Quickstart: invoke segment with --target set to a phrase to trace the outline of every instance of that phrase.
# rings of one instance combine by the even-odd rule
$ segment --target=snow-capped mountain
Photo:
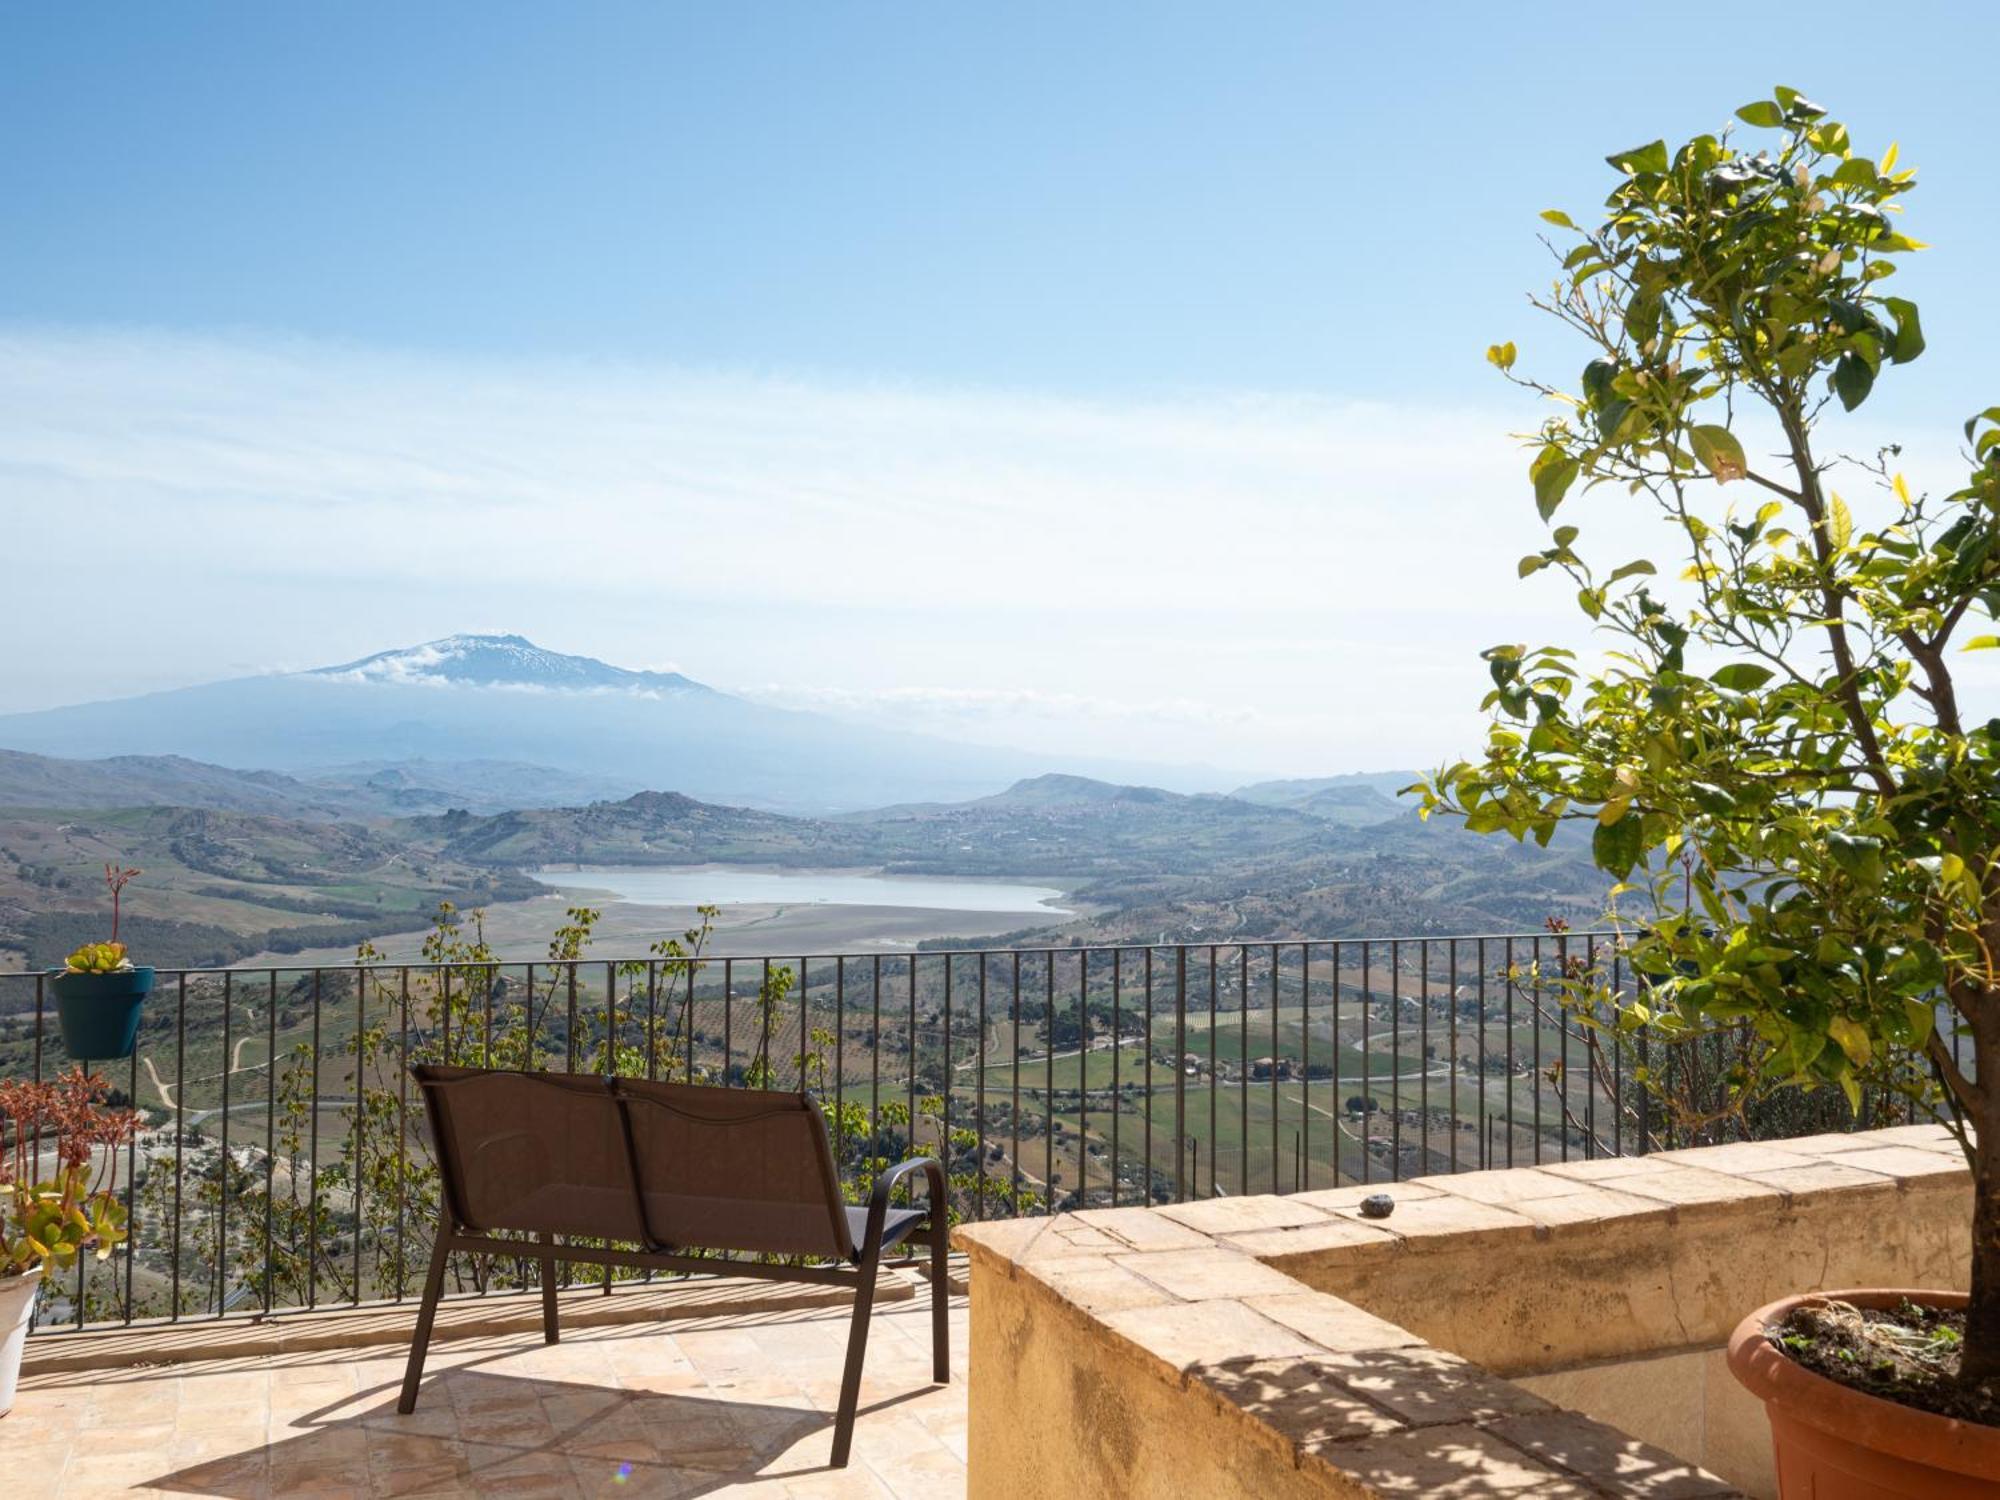
[[[413,684],[438,683],[529,689],[617,691],[672,695],[713,691],[681,674],[625,669],[592,658],[549,651],[518,635],[459,634],[411,647],[385,651],[341,665],[313,669],[306,675],[360,682]]]
[[[124,699],[0,717],[0,747],[58,757],[182,756],[220,766],[308,775],[362,763],[501,761],[525,768],[546,767],[623,791],[672,790],[709,802],[816,813],[915,801],[954,801],[984,795],[1049,767],[1042,757],[851,724],[836,718],[753,703],[671,672],[638,671],[547,650],[518,635],[467,633],[308,671],[236,679]],[[1126,779],[1189,781],[1159,766],[1086,763],[1068,768]]]

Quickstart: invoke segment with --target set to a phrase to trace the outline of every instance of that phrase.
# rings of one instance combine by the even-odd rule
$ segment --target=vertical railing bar
[[[1391,941],[1390,954],[1391,1063],[1391,1133],[1392,1157],[1391,1180],[1400,1181],[1403,1173],[1402,1142],[1402,1103],[1403,1078],[1400,1019],[1401,1015],[1401,941]]]
[[[696,1018],[699,999],[699,986],[702,960],[697,956],[700,950],[696,946],[683,959],[683,972],[685,983],[683,1011],[684,1024],[681,1028],[684,1053],[683,1081],[692,1086],[696,1081]]]
[[[43,1054],[46,1025],[46,975],[37,972],[34,980],[35,1022],[33,1037],[33,1079],[36,1084],[42,1083],[43,1069]],[[41,1130],[38,1122],[31,1136],[31,1149],[38,1164],[41,1158]],[[130,1213],[131,1201],[128,1188],[128,1223],[132,1222]],[[136,1081],[136,1061],[138,1050],[135,1042],[134,1052]],[[132,1096],[136,1107],[137,1097],[136,1092]]]
[[[845,1043],[844,1030],[846,956],[836,957],[835,984],[835,1074],[836,1166],[844,1161],[846,1113],[845,1109],[844,1064]]]
[[[1221,1046],[1218,1028],[1218,947],[1211,942],[1208,946],[1208,993],[1209,1031],[1208,1066],[1210,1180],[1208,1193],[1201,1195],[1198,1163],[1196,1191],[1198,1195],[1213,1198],[1219,1173],[1216,1163],[1216,1147],[1219,1125],[1219,1062]]]
[[[647,1079],[654,1082],[658,1077],[657,1012],[658,1002],[658,963],[656,959],[648,958],[646,965],[646,1018],[644,1031]],[[692,990],[690,986],[689,996],[691,1010]]]
[[[1487,971],[1486,938],[1476,939],[1475,962],[1476,984],[1478,1072],[1477,1076],[1479,1123],[1478,1129],[1479,1165],[1482,1170],[1492,1167],[1490,1156],[1490,1123],[1488,1089],[1488,1062]]]
[[[724,958],[723,1014],[723,1033],[724,1037],[722,1071],[722,1082],[727,1085],[732,1064],[733,1038],[733,958]]]
[[[320,1166],[318,1158],[319,1096],[323,985],[321,968],[315,966],[312,972],[311,1104],[308,1155],[308,1202],[306,1255],[307,1265],[307,1308],[316,1307],[316,1286],[317,1246],[320,1224],[318,1211]]]
[[[1245,942],[1239,945],[1239,1039],[1241,1155],[1239,1179],[1239,1194],[1246,1196],[1250,1194],[1250,1136],[1249,1101],[1251,1078],[1249,1047],[1249,945]]]
[[[175,1154],[174,1169],[174,1219],[171,1235],[171,1270],[170,1321],[179,1321],[181,1313],[180,1293],[187,1093],[185,1075],[185,1054],[187,975],[183,969],[177,979],[175,1088],[173,1113]],[[77,1327],[83,1324],[83,1267],[86,1257],[79,1257]]]
[[[1280,1088],[1281,1060],[1281,1007],[1279,990],[1280,949],[1275,942],[1269,947],[1270,975],[1271,1034],[1272,1049],[1271,1062],[1271,1191],[1275,1194],[1282,1191],[1280,1168],[1281,1154],[1281,1126],[1282,1104]]]
[[[1343,1112],[1344,1100],[1341,1092],[1342,1082],[1339,1072],[1341,1057],[1339,1048],[1342,944],[1336,940],[1331,946],[1330,1060],[1332,1089],[1332,1128],[1330,1134],[1330,1163],[1332,1170],[1332,1186],[1340,1185],[1340,1146],[1341,1138],[1340,1117]]]
[[[617,1004],[617,966],[615,960],[607,960],[604,965],[604,975],[606,982],[605,1008],[605,1030],[603,1046],[603,1076],[607,1079],[617,1076],[620,1029]],[[608,1297],[613,1294],[614,1268],[606,1263],[602,1273],[602,1295]],[[576,967],[572,963],[572,975]]]
[[[1447,967],[1448,1027],[1448,1080],[1450,1127],[1449,1170],[1454,1173],[1460,1171],[1459,1138],[1462,1127],[1459,1105],[1459,1072],[1458,1027],[1459,1020],[1458,939],[1448,939]]]
[[[1300,1117],[1300,1171],[1305,1179],[1300,1186],[1310,1187],[1310,1164],[1312,1159],[1310,1137],[1312,1112],[1311,1101],[1310,1046],[1311,948],[1309,943],[1300,943],[1301,964],[1301,1036],[1299,1080],[1301,1100]]]
[[[1373,940],[1362,940],[1361,1022],[1361,1057],[1362,1077],[1360,1122],[1361,1182],[1366,1184],[1372,1181],[1372,1131],[1371,1116],[1373,1112],[1372,1077],[1372,970]]]
[[[1177,1203],[1186,1201],[1188,1182],[1185,1168],[1187,1135],[1186,1124],[1186,966],[1187,951],[1185,944],[1176,944],[1175,949],[1176,975],[1174,1071],[1175,1083],[1175,1199]]]
[[[775,1085],[775,1069],[771,1060],[771,960],[767,956],[761,962],[758,1008],[760,1019],[760,1036],[756,1067],[760,1071],[754,1086],[768,1089]]]
[[[798,1068],[799,1092],[806,1092],[807,1086],[808,1049],[811,1031],[810,1020],[810,981],[808,958],[802,954],[799,959],[798,982],[800,998],[800,1030]]]
[[[1615,1156],[1625,1155],[1623,1136],[1623,1069],[1624,1047],[1619,1044],[1622,1033],[1614,1033],[1612,1052],[1612,1086],[1613,1132],[1612,1151]],[[1610,981],[1614,1007],[1623,1004],[1621,960],[1614,946]]]
[[[1153,992],[1154,948],[1149,944],[1144,951],[1144,1008],[1145,1020],[1143,1105],[1142,1110],[1142,1157],[1143,1205],[1150,1207],[1154,1203],[1153,1183],[1154,1171],[1152,1147],[1153,1082]]]
[[[1018,1216],[1020,1211],[1021,1185],[1020,1138],[1020,1060],[1021,953],[1017,948],[1012,954],[1010,1076],[1011,1098],[1011,1142],[1010,1157],[1011,1191],[1009,1202],[1009,1217]]]
[[[1516,1026],[1514,1002],[1517,989],[1514,958],[1514,939],[1508,936],[1505,940],[1503,960],[1505,968],[1506,1101],[1507,1112],[1506,1153],[1507,1167],[1515,1166],[1516,1118]]]
[[[363,1075],[365,1047],[365,969],[357,962],[354,973],[354,993],[356,1006],[353,1087],[355,1118],[349,1175],[351,1187],[350,1200],[354,1234],[352,1304],[358,1306],[361,1300],[364,1193],[365,1127],[366,1113]]]
[[[1089,1092],[1087,1085],[1088,1055],[1091,1049],[1089,999],[1088,964],[1091,950],[1087,947],[1079,951],[1078,982],[1078,1077],[1077,1082],[1079,1171],[1075,1202],[1080,1209],[1089,1207],[1087,1197]]]
[[[1564,1002],[1564,993],[1559,983],[1554,992],[1559,1031],[1559,1069],[1557,1091],[1558,1126],[1562,1160],[1569,1161],[1571,1127],[1570,1122],[1575,1113],[1570,1070],[1570,1040],[1568,1007]],[[1566,977],[1568,942],[1566,934],[1559,933],[1556,938],[1556,972],[1559,980]]]
[[[577,1071],[578,1022],[577,961],[572,959],[565,962],[566,1016],[566,1030],[565,1045],[566,1071],[573,1074]]]
[[[409,998],[408,965],[403,965],[399,977],[400,1024],[398,1084],[398,1152],[396,1182],[396,1274],[394,1300],[401,1303],[408,1271],[408,1261],[405,1216],[406,1210],[406,1182],[410,1142],[408,1121],[409,1039]]]
[[[276,1023],[278,1004],[278,976],[275,968],[269,972],[267,1015],[267,1044],[266,1157],[263,1240],[264,1244],[264,1311],[267,1316],[274,1310],[274,1234],[275,1126],[277,1110],[277,1080]]]
[[[911,1153],[915,1151],[917,1115],[917,1080],[919,1049],[918,1016],[917,952],[913,950],[908,959],[908,993],[909,1011],[907,1088],[908,1128]]]
[[[1111,1204],[1114,1209],[1119,1206],[1121,1152],[1120,1147],[1120,1129],[1122,1113],[1121,1062],[1123,1043],[1121,1009],[1122,969],[1122,949],[1114,947],[1112,951],[1111,1046],[1111,1156],[1110,1179]],[[1087,1069],[1084,1081],[1087,1087]]]
[[[1055,1100],[1055,1056],[1056,952],[1051,948],[1046,962],[1044,1020],[1045,1106],[1045,1212],[1053,1214],[1057,1208],[1054,1187],[1056,1105]]]
[[[870,1109],[870,1135],[879,1134],[881,1034],[881,956],[877,954],[872,956],[872,1007]]]
[[[129,1236],[125,1252],[125,1279],[122,1322],[128,1326],[134,1321],[134,1272],[138,1246],[138,1226],[136,1214],[136,1195],[137,1173],[136,1167],[137,1129],[127,1139],[127,1170],[124,1191],[124,1205]],[[139,1048],[135,1040],[129,1067],[128,1098],[136,1109],[139,1094]]]
[[[1419,941],[1419,978],[1418,995],[1419,1017],[1418,1060],[1420,1071],[1419,1085],[1420,1145],[1419,1176],[1431,1172],[1430,1132],[1431,1126],[1429,1101],[1431,1060],[1429,1035],[1431,998],[1429,988],[1431,939],[1425,938]]]
[[[987,995],[989,955],[982,951],[978,956],[979,978],[977,991],[978,1033],[975,1062],[975,1121],[977,1169],[977,1202],[975,1218],[984,1220],[986,1204],[986,1141],[987,1127],[985,1093],[986,1065]],[[947,1074],[949,1078],[950,1064],[947,1058]]]
[[[218,1213],[215,1260],[215,1311],[218,1318],[226,1312],[228,1268],[228,1222],[231,1169],[229,1138],[229,1118],[231,1099],[233,1020],[233,971],[224,971],[222,990],[223,1022],[219,1163]],[[129,1249],[126,1256],[129,1269],[131,1257]]]
[[[1531,1087],[1533,1121],[1534,1164],[1541,1164],[1543,1152],[1542,1067],[1542,939],[1537,936],[1532,939],[1532,956],[1530,962],[1533,1028],[1531,1034],[1533,1077]]]
[[[942,1005],[942,1081],[940,1099],[940,1156],[949,1174],[951,1161],[950,1143],[951,1133],[951,1092],[953,1069],[951,1049],[954,955],[947,953],[943,956],[944,978]]]

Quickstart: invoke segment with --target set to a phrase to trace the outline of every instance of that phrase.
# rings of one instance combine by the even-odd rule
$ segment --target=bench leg
[[[859,1395],[869,1326],[879,1264],[879,1256],[864,1262],[856,1295],[831,1456],[831,1467],[844,1467],[848,1463]]]
[[[539,1236],[542,1248],[539,1258],[545,1343],[556,1344],[559,1340],[556,1263],[552,1248],[554,1238],[546,1232]]]
[[[948,1267],[949,1231],[945,1214],[940,1205],[932,1214],[931,1240],[932,1244],[932,1303],[934,1382],[947,1384],[950,1379],[949,1340],[949,1290]]]
[[[449,1232],[440,1225],[426,1279],[424,1292],[413,1336],[411,1350],[398,1406],[399,1413],[407,1415],[414,1411],[421,1377],[449,1255],[448,1248]]]

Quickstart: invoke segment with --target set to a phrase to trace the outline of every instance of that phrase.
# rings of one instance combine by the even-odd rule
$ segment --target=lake
[[[1054,888],[1005,881],[965,878],[898,876],[850,872],[779,871],[717,865],[687,868],[627,867],[589,867],[538,870],[534,875],[548,884],[606,890],[621,902],[635,905],[684,908],[699,905],[827,905],[1060,916],[1073,914],[1059,903],[1066,893]]]

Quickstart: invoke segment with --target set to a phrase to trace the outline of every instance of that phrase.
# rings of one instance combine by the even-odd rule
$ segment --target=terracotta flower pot
[[[1768,1304],[1741,1321],[1729,1341],[1727,1362],[1738,1381],[1764,1402],[1771,1423],[1780,1496],[1793,1500],[2000,1500],[2000,1428],[1947,1418],[1861,1392],[1807,1370],[1772,1343],[1765,1333],[1802,1304],[1838,1300],[1866,1309],[1892,1308],[1906,1299],[1930,1307],[1962,1308],[1968,1300],[1964,1293],[1876,1289],[1801,1295]]]
[[[41,1266],[37,1266],[27,1272],[13,1275],[0,1274],[0,1416],[4,1416],[13,1405],[28,1329],[41,1279]]]

